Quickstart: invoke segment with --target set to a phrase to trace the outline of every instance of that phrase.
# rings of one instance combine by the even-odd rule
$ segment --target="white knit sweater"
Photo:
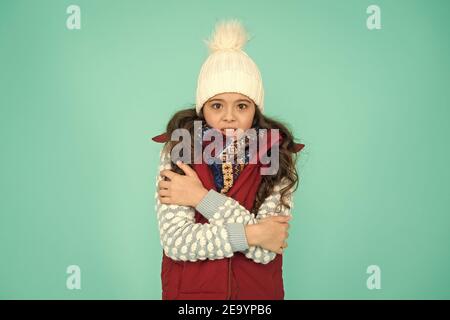
[[[257,263],[267,264],[276,257],[276,253],[257,246],[249,246],[245,234],[245,225],[258,223],[260,219],[274,215],[290,215],[290,209],[281,205],[281,212],[274,212],[280,201],[280,190],[287,184],[284,178],[281,183],[275,187],[273,193],[267,197],[260,207],[256,216],[248,211],[234,199],[212,189],[207,194],[195,208],[189,206],[171,205],[162,204],[158,197],[158,184],[162,179],[160,172],[165,169],[171,169],[171,164],[170,154],[162,149],[160,153],[160,163],[156,180],[156,191],[155,195],[156,203],[155,209],[157,213],[161,244],[165,254],[173,260],[193,261],[209,259],[213,260],[227,258],[233,256],[235,252],[241,251],[248,258]],[[195,210],[201,213],[210,222],[205,224],[195,223]],[[292,208],[293,203],[291,194],[286,200]]]

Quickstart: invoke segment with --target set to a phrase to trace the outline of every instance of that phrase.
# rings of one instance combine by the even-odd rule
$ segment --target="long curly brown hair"
[[[297,190],[299,183],[299,176],[296,167],[298,155],[295,151],[294,146],[295,144],[293,135],[286,125],[278,121],[264,115],[260,112],[259,108],[255,108],[255,112],[252,127],[256,125],[262,129],[279,129],[279,133],[283,138],[282,144],[279,147],[279,169],[275,175],[262,175],[261,183],[257,193],[254,205],[251,212],[256,214],[264,200],[272,193],[274,186],[281,182],[283,178],[287,179],[282,182],[284,186],[280,191],[281,195],[280,204],[275,210],[276,213],[282,211],[280,205],[290,208],[286,200]],[[194,121],[202,121],[203,125],[205,121],[202,108],[197,116],[195,107],[179,110],[170,119],[166,127],[166,134],[169,138],[175,129],[183,128],[188,130],[192,139],[191,147],[192,149],[191,155],[193,164],[194,149]],[[165,152],[171,152],[174,147],[182,141],[172,141],[169,139],[164,146]],[[177,165],[171,162],[171,170],[180,174],[185,174]]]

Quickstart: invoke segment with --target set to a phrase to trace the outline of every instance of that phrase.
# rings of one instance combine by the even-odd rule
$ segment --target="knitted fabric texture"
[[[249,144],[252,137],[245,135],[238,139],[234,138],[227,140],[225,134],[223,137],[223,149],[216,158],[216,161],[209,165],[213,174],[216,187],[220,193],[226,194],[233,184],[237,179],[245,166],[249,161]],[[215,130],[204,122],[202,129],[202,140],[211,130]],[[254,128],[258,137],[259,131],[259,127],[255,126]]]
[[[198,115],[207,100],[218,94],[230,92],[243,94],[253,100],[262,113],[264,109],[264,92],[261,74],[257,66],[247,53],[242,50],[249,39],[249,35],[241,23],[237,20],[220,21],[216,26],[215,31],[210,39],[206,41],[210,52],[209,56],[203,64],[199,73],[197,82],[196,101],[196,111]]]

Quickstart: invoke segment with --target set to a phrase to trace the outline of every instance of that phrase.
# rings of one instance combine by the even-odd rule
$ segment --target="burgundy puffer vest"
[[[252,299],[261,300],[265,299],[276,300],[284,300],[284,290],[282,272],[282,255],[277,255],[275,259],[267,264],[261,264],[247,258],[240,252],[235,252],[231,258],[212,260],[199,260],[195,262],[185,261],[176,261],[166,256],[163,251],[161,275],[163,300],[179,299],[194,300],[221,300],[230,299],[235,300]],[[265,166],[259,161],[255,164],[249,163],[244,168],[226,195],[233,198],[249,211],[252,209],[261,180],[260,168]],[[204,162],[192,165],[206,189],[216,189],[212,173],[207,164]],[[271,141],[269,133],[266,145],[260,147],[258,151],[260,155],[278,141]],[[195,214],[195,223],[209,223],[197,210]],[[165,143],[168,138],[165,133],[152,138],[156,142]],[[296,144],[295,152],[301,151],[305,144]]]

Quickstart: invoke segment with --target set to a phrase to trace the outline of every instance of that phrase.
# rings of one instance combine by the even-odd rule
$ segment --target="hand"
[[[283,249],[288,247],[286,240],[289,235],[287,231],[289,227],[288,221],[290,220],[291,216],[270,216],[265,218],[261,219],[259,223],[245,226],[246,235],[249,246],[260,246],[265,249],[281,254],[283,253]]]
[[[160,202],[164,204],[172,204],[190,206],[195,207],[209,191],[204,187],[197,174],[190,166],[178,160],[177,164],[183,171],[186,175],[181,175],[169,170],[161,170],[160,175],[169,179],[169,181],[162,180],[158,184],[158,193]]]

